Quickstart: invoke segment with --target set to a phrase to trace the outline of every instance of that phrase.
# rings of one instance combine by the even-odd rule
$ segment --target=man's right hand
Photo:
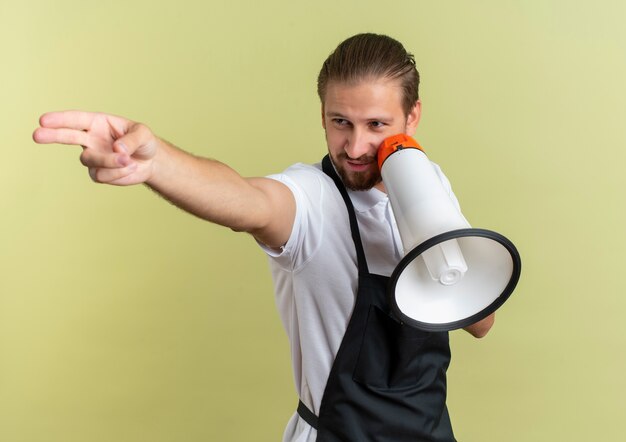
[[[75,111],[45,113],[40,119],[40,126],[33,134],[33,140],[41,144],[56,143],[82,146],[81,162],[88,168],[90,177],[96,182],[122,186],[144,183],[171,202],[186,211],[204,219],[236,230],[248,232],[270,247],[281,247],[289,238],[295,217],[296,206],[294,197],[288,187],[278,181],[266,178],[244,178],[228,166],[215,160],[198,157],[181,150],[154,135],[148,127],[121,117],[106,114]]]
[[[148,181],[153,173],[153,161],[160,141],[147,127],[124,118],[105,114],[78,111],[49,112],[40,117],[40,126],[33,134],[33,139],[38,143],[44,144],[55,143],[83,146],[83,151],[80,157],[81,163],[86,166],[93,181],[115,185],[131,185]]]

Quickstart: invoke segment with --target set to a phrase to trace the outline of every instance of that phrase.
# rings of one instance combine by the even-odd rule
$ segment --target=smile
[[[347,164],[351,170],[358,172],[366,171],[370,168],[372,163],[370,162],[365,163],[359,162],[350,161],[346,161]]]

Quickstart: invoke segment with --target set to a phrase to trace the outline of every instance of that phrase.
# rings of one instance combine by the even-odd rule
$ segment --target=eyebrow
[[[330,118],[340,118],[349,120],[351,119],[342,114],[338,112],[325,112],[325,115]],[[381,117],[375,117],[371,118],[368,118],[365,120],[370,121],[378,121],[386,123],[393,121],[392,117],[387,118]]]
[[[327,112],[324,114],[328,117],[333,117],[346,118],[345,116],[337,112]]]

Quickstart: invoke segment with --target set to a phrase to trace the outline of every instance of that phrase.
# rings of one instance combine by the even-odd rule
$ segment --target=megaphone
[[[384,140],[378,152],[378,163],[396,221],[405,253],[403,258],[392,273],[388,290],[392,310],[399,320],[425,331],[447,331],[466,327],[483,319],[499,308],[511,295],[520,277],[521,259],[513,243],[500,234],[489,230],[472,228],[460,212],[441,182],[432,164],[419,144],[408,135],[400,134]]]

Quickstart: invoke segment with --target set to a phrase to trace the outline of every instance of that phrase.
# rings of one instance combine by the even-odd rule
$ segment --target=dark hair
[[[419,98],[419,76],[413,55],[407,52],[401,43],[389,36],[370,33],[366,33],[353,36],[342,42],[326,59],[319,73],[317,84],[318,94],[323,104],[326,90],[329,81],[335,81],[349,83],[354,83],[367,78],[381,78],[400,79],[403,92],[402,104],[405,115],[410,112]]]

